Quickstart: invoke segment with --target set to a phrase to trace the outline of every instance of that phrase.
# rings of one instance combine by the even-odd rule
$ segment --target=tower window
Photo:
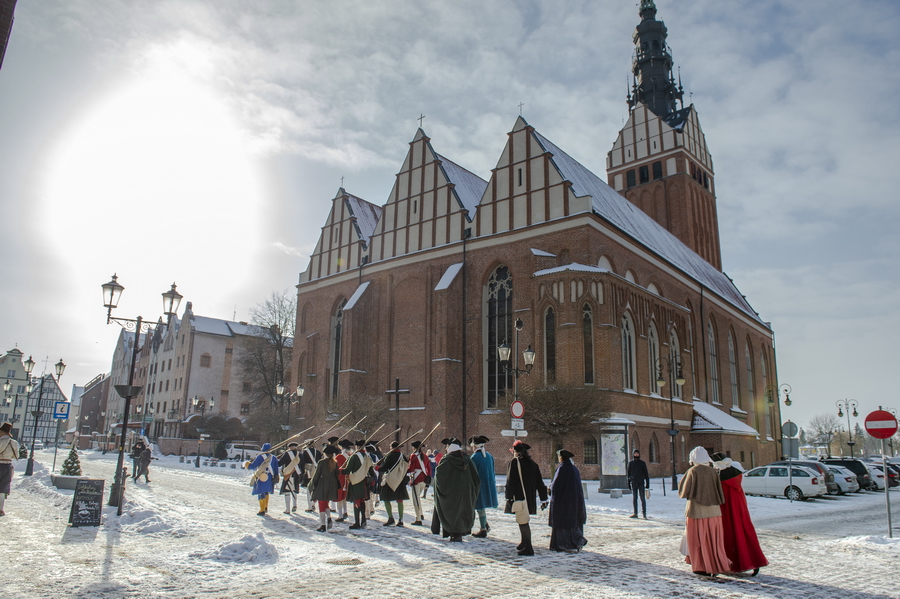
[[[657,161],[652,164],[653,178],[655,180],[663,178],[662,169],[662,161]]]
[[[522,186],[523,182],[523,177],[522,168],[519,168],[518,171],[518,186]]]
[[[639,177],[640,183],[645,183],[649,181],[649,170],[647,166],[640,166],[639,169]]]
[[[635,172],[633,168],[632,170],[627,171],[626,175],[627,183],[627,187],[634,187],[636,184],[635,176]]]

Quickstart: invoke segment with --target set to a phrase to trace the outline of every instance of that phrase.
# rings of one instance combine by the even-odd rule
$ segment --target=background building
[[[13,438],[20,439],[19,433],[25,412],[25,401],[27,397],[26,387],[28,382],[26,374],[22,363],[24,354],[17,348],[13,348],[0,358],[0,384],[3,384],[3,396],[0,402],[0,422],[13,422]],[[9,389],[4,388],[9,381]]]

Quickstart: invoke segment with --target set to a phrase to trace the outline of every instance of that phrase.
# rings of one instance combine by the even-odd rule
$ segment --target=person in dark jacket
[[[335,457],[340,451],[336,446],[328,445],[323,450],[324,456],[317,464],[308,486],[309,493],[313,501],[317,502],[320,525],[317,532],[324,532],[332,527],[332,519],[330,513],[330,502],[337,501],[340,484],[338,476],[338,465]]]
[[[549,524],[552,528],[550,543],[550,550],[578,553],[586,543],[583,533],[583,528],[586,521],[586,509],[580,473],[572,460],[574,454],[562,448],[558,453],[560,465],[556,471],[550,486]]]
[[[512,450],[515,456],[510,462],[507,473],[505,497],[509,506],[515,501],[526,500],[528,514],[535,515],[537,510],[536,494],[540,496],[542,509],[547,507],[547,489],[542,478],[539,467],[532,459],[528,453],[530,446],[518,439],[514,444]],[[518,555],[530,556],[534,555],[531,536],[530,523],[519,523],[521,541],[517,548]]]
[[[132,477],[133,481],[138,479],[140,468],[140,459],[143,451],[146,447],[143,441],[139,440],[133,446],[130,456],[133,462]]]
[[[365,440],[360,440],[355,443],[357,451],[350,456],[340,470],[340,474],[347,475],[346,501],[353,505],[355,523],[348,527],[354,530],[365,528],[368,515],[366,504],[369,494],[369,480],[373,465],[372,461],[365,449]]]
[[[381,480],[379,495],[387,513],[388,519],[383,526],[390,526],[395,524],[391,502],[397,502],[398,516],[396,526],[403,527],[404,506],[403,501],[410,498],[406,487],[409,481],[408,472],[409,462],[403,454],[399,442],[395,441],[391,443],[391,451],[380,460],[377,467]]]
[[[627,480],[633,496],[633,514],[630,518],[638,518],[638,497],[640,499],[642,510],[643,518],[647,519],[646,500],[646,489],[649,488],[650,482],[648,470],[645,462],[640,459],[640,451],[636,448],[633,452],[633,460],[628,463],[627,468]]]
[[[474,524],[476,499],[479,493],[480,481],[477,470],[471,459],[463,450],[458,440],[452,437],[446,454],[436,468],[433,481],[434,489],[433,495],[436,513],[445,537],[449,536],[451,542],[462,542],[462,536],[470,534]]]
[[[150,449],[145,447],[141,453],[139,460],[139,469],[136,475],[136,479],[140,478],[140,476],[144,476],[146,483],[152,482],[149,479],[149,466],[152,460],[157,459],[153,457]]]

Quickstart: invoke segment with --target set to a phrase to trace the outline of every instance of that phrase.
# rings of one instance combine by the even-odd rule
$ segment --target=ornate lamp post
[[[792,388],[789,384],[785,383],[777,387],[774,385],[770,385],[766,388],[765,393],[769,404],[775,404],[780,398],[783,393],[784,398],[784,405],[788,407],[792,406],[792,401],[788,395],[792,392]]]
[[[844,412],[846,412],[848,424],[848,438],[847,445],[849,446],[852,459],[854,456],[853,447],[855,443],[852,439],[852,430],[850,422],[850,411],[852,410],[853,417],[858,417],[857,406],[858,408],[858,402],[853,399],[843,399],[837,401],[836,405],[838,408],[838,416],[839,418],[844,416]]]
[[[191,399],[192,405],[194,405],[195,409],[199,408],[201,412],[201,426],[196,428],[198,435],[198,447],[195,465],[196,469],[200,467],[200,450],[202,443],[203,437],[202,435],[205,430],[205,412],[207,408],[207,402],[196,396]],[[208,401],[210,411],[214,406],[214,398],[212,396]]]
[[[18,392],[11,396],[9,394],[13,386],[11,382],[7,379],[3,386],[5,402],[8,406],[12,401],[13,409],[10,421],[13,425],[18,421],[18,417],[16,413],[18,405]]]
[[[281,381],[276,387],[276,392],[279,397],[282,397],[282,400],[286,406],[286,424],[282,425],[281,426],[287,437],[287,433],[292,428],[290,416],[291,406],[293,404],[299,404],[302,399],[305,390],[302,384],[297,386],[296,391],[287,395],[285,395],[286,388]]]
[[[664,356],[657,359],[656,363],[658,375],[656,381],[657,386],[660,390],[667,382],[663,376],[663,371],[667,370],[670,375],[675,372],[675,383],[679,388],[683,386],[686,381],[683,375],[680,357],[676,356]],[[672,491],[678,491],[676,459],[676,448],[675,439],[679,431],[675,428],[674,415],[674,403],[675,393],[674,389],[670,394],[670,429],[666,430],[670,437],[670,447],[672,462]]]
[[[135,335],[130,365],[128,372],[128,381],[126,385],[114,385],[115,390],[125,401],[121,434],[119,439],[117,463],[114,482],[111,488],[108,505],[118,507],[117,516],[122,514],[122,495],[124,488],[125,475],[123,471],[125,442],[127,432],[129,411],[132,399],[140,394],[142,387],[133,385],[137,354],[140,348],[140,335],[149,331],[151,325],[143,321],[141,315],[134,319],[115,317],[111,315],[112,309],[116,308],[125,287],[117,282],[117,276],[113,275],[111,281],[102,285],[104,304],[108,311],[107,316],[107,325],[114,321],[128,331],[133,331]],[[183,296],[177,292],[174,282],[170,290],[162,294],[164,314],[170,319],[175,315]]]
[[[33,432],[29,457],[27,463],[24,475],[31,476],[34,470],[34,460],[35,442],[37,434],[38,422],[40,418],[44,413],[41,409],[41,403],[43,394],[44,382],[46,377],[42,375],[39,390],[37,404],[35,408],[31,413],[34,419]],[[26,376],[29,380],[35,364],[31,356],[22,364],[26,372]],[[62,375],[66,367],[61,358],[55,367],[58,382]]]
[[[523,353],[525,365],[525,369],[519,369],[519,357],[519,333],[524,327],[524,322],[520,319],[516,319],[515,324],[515,365],[511,367],[510,363],[511,355],[511,349],[507,343],[502,344],[497,348],[499,360],[506,372],[514,374],[514,400],[518,400],[518,378],[523,374],[530,374],[534,364],[535,358],[535,352],[529,343],[527,348]]]

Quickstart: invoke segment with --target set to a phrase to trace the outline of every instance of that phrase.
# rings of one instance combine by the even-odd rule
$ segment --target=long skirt
[[[13,464],[2,463],[0,466],[0,493],[9,494],[11,487],[11,483],[13,476]]]
[[[732,572],[731,563],[727,556],[724,544],[724,538],[723,525],[721,516],[697,519],[691,518],[686,518],[686,536],[689,554],[685,558],[685,562],[692,566],[692,570],[696,572],[719,573]]]
[[[580,551],[587,543],[583,535],[583,530],[581,526],[573,528],[559,528],[555,527],[551,528],[550,549],[555,551],[576,552]]]

